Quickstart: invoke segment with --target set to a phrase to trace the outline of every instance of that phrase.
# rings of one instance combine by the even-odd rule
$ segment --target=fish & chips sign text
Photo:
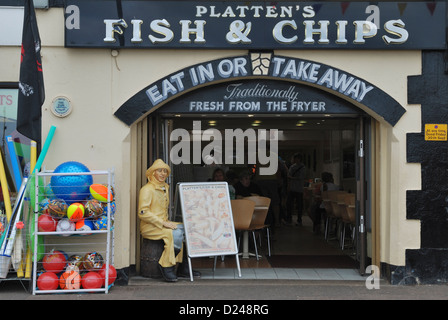
[[[67,0],[65,11],[65,43],[67,47],[153,48],[219,48],[226,49],[237,48],[260,49],[336,48],[347,49],[429,49],[445,48],[445,29],[438,26],[445,24],[445,3],[436,1],[433,12],[428,10],[427,3],[421,2],[406,2],[406,10],[401,9],[402,3],[379,1],[375,5],[364,2],[279,2],[274,4],[267,2],[199,1],[142,1],[124,0],[120,2],[120,11],[115,1],[103,0],[101,8],[86,0]]]
[[[216,6],[202,6],[196,5],[196,20],[178,20],[178,25],[166,19],[155,19],[148,22],[141,19],[132,19],[129,24],[123,19],[104,19],[105,35],[104,42],[110,43],[116,42],[115,34],[122,33],[130,26],[132,33],[131,43],[138,44],[148,40],[153,44],[167,44],[175,40],[175,29],[179,34],[177,41],[181,44],[206,44],[207,22],[203,17],[228,20],[228,30],[225,34],[225,41],[231,45],[248,45],[252,43],[252,36],[254,32],[253,23],[250,19],[259,19],[263,17],[267,19],[281,19],[273,25],[271,35],[278,44],[289,45],[297,43],[302,35],[304,36],[302,40],[304,45],[323,44],[329,44],[331,40],[336,44],[344,45],[348,43],[348,37],[352,39],[353,44],[364,44],[367,38],[377,37],[379,27],[372,20],[372,16],[367,20],[358,20],[352,21],[354,28],[350,37],[347,33],[349,21],[345,20],[336,20],[333,24],[328,20],[313,20],[316,14],[312,5],[302,7],[298,5],[280,6],[250,6],[246,5],[228,6],[222,11],[217,11]],[[385,44],[401,44],[407,42],[409,35],[405,27],[405,23],[400,19],[385,21],[383,40]],[[142,27],[143,23],[149,23],[151,32],[145,38],[142,34]],[[305,19],[301,21],[291,19],[297,11]],[[337,37],[333,39],[328,38],[330,29],[334,30]],[[249,20],[242,20],[238,18],[249,18]],[[379,8],[370,6],[374,10]]]

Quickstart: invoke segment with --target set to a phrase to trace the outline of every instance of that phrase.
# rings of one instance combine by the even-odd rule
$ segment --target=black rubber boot
[[[161,271],[163,278],[168,282],[175,282],[178,280],[176,275],[174,271],[175,271],[175,266],[169,267],[162,267],[159,263],[159,267]]]
[[[183,263],[179,264],[177,271],[177,276],[183,278],[190,278],[189,267],[189,263],[187,257],[186,251],[185,249],[183,256],[182,262]],[[195,278],[199,278],[201,275],[200,271],[192,270],[193,276]]]

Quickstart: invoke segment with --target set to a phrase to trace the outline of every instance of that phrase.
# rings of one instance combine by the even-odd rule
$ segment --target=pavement
[[[116,285],[111,287],[108,293],[75,293],[41,294],[32,295],[28,289],[28,281],[6,281],[0,282],[0,300],[39,300],[78,300],[82,301],[93,300],[148,300],[157,301],[168,300],[179,306],[195,301],[201,303],[221,304],[225,301],[232,301],[237,304],[253,301],[259,304],[275,306],[285,301],[312,300],[448,300],[448,284],[426,285],[392,285],[383,279],[376,282],[368,280],[364,281],[354,280],[350,281],[332,280],[249,279],[196,279],[192,282],[188,279],[180,279],[175,283],[169,283],[156,279],[147,279],[143,281],[131,279],[128,285]]]
[[[182,279],[175,283],[169,283],[156,279],[130,279],[129,285],[113,285],[107,293],[88,293],[30,294],[25,284],[17,281],[4,281],[0,283],[0,300],[10,300],[1,304],[5,308],[12,308],[22,316],[38,314],[44,316],[82,314],[86,312],[106,319],[123,315],[135,318],[144,315],[150,316],[155,314],[160,315],[162,310],[164,318],[171,319],[200,318],[209,318],[213,319],[235,317],[246,317],[251,316],[280,319],[283,315],[311,315],[323,317],[347,316],[356,311],[387,313],[390,316],[396,315],[402,317],[404,313],[412,314],[413,310],[422,310],[415,302],[423,300],[448,300],[448,284],[430,285],[390,285],[386,281],[332,280],[250,279],[197,279],[193,281]],[[387,310],[372,304],[374,300],[384,303],[395,301]],[[355,308],[354,301],[369,301],[364,308]],[[397,305],[397,300],[412,301],[409,306]],[[436,306],[444,307],[444,304],[431,305],[431,311],[437,315]],[[83,303],[75,306],[70,301],[79,301]],[[97,304],[100,302],[109,303],[106,307]],[[63,312],[54,312],[59,309]],[[33,302],[37,305],[29,304]]]

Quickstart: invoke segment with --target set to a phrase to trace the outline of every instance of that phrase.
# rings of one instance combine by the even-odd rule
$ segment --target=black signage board
[[[157,112],[173,114],[195,113],[204,114],[286,114],[309,115],[339,114],[350,115],[362,113],[361,109],[355,107],[346,101],[336,96],[313,87],[291,82],[271,80],[241,80],[241,81],[219,84],[210,86],[205,90],[197,90],[186,94],[174,100],[158,110]]]
[[[446,11],[446,1],[416,2],[392,2],[386,1],[364,2],[283,2],[261,1],[257,2],[215,1],[195,1],[67,0],[65,8],[65,47],[123,48],[244,49],[261,50],[284,49],[380,49],[384,50],[409,49],[444,49],[446,45],[445,29]]]
[[[148,114],[159,109],[162,105],[166,106],[166,102],[181,98],[181,106],[175,107],[180,112],[216,112],[220,113],[253,112],[285,112],[294,113],[306,112],[325,113],[329,110],[336,113],[352,112],[347,109],[341,109],[339,100],[333,100],[338,97],[355,106],[364,106],[364,110],[369,109],[383,118],[394,127],[406,110],[392,97],[376,86],[352,74],[325,64],[312,61],[282,56],[254,54],[250,56],[239,56],[214,60],[191,66],[173,73],[147,86],[131,97],[113,114],[129,126]],[[194,105],[180,97],[194,91],[199,93],[191,93],[199,103]],[[258,98],[259,104],[249,106],[251,98]],[[313,88],[317,88],[327,100],[323,100]],[[278,85],[271,82],[265,84],[266,80],[281,81]],[[246,83],[246,80],[255,78],[261,80]],[[226,82],[228,85],[212,87],[217,84]],[[199,105],[200,101],[209,101],[208,105],[203,104]],[[310,88],[296,87],[299,83]],[[201,98],[199,90],[207,96]],[[247,101],[238,100],[244,97],[248,97]],[[216,90],[209,94],[204,92],[209,90]],[[326,94],[334,95],[332,100]],[[237,85],[245,82],[243,87]],[[277,98],[273,96],[276,91]]]

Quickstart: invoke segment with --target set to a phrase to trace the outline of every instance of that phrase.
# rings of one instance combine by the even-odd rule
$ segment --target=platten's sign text
[[[275,3],[259,2],[155,1],[143,1],[121,0],[119,7],[115,1],[103,0],[101,6],[95,5],[95,1],[79,0],[68,0],[66,6],[65,38],[67,47],[156,48],[202,48],[294,49],[301,48],[380,49],[439,49],[445,47],[445,28],[438,27],[445,24],[445,2],[411,2],[405,3],[387,2],[378,2],[374,4],[363,2],[281,2]]]

